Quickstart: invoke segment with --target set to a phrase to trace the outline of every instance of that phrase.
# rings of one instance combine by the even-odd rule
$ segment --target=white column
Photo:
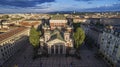
[[[50,50],[48,46],[48,53],[49,55],[49,50]]]
[[[56,54],[56,49],[54,44],[54,54]]]
[[[60,46],[58,46],[58,54],[60,54]]]
[[[48,54],[51,54],[51,48],[52,47],[48,46]]]
[[[67,47],[63,46],[63,52],[61,53],[66,54],[66,48]]]
[[[66,46],[64,46],[64,54],[66,54]]]
[[[63,45],[62,49],[63,47],[62,52],[63,55],[65,53],[64,50],[65,52],[64,48],[65,48]]]

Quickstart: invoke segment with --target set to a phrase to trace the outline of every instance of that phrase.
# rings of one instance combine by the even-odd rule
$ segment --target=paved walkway
[[[32,46],[30,46],[29,44],[20,51],[12,58],[7,61],[3,66],[4,67],[13,67],[16,63],[18,66],[19,67],[108,67],[106,63],[101,59],[96,59],[94,56],[94,51],[88,50],[86,46],[85,45],[81,47],[81,51],[80,49],[81,55],[82,60],[81,58],[81,60],[74,58],[70,57],[58,56],[53,56],[46,58],[48,57],[37,58],[39,59],[34,60],[30,59],[32,58]],[[72,61],[72,65],[71,63]]]

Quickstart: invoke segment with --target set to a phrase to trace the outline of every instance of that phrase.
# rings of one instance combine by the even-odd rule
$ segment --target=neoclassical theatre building
[[[73,44],[72,33],[72,28],[73,30],[72,25],[71,23],[68,23],[67,19],[64,17],[55,16],[57,17],[53,18],[55,17],[50,17],[52,18],[48,21],[50,22],[45,23],[45,21],[42,25],[43,35],[40,39],[40,44],[41,46],[45,46],[46,44],[47,48],[47,53],[50,54],[66,54],[68,48],[73,48]]]

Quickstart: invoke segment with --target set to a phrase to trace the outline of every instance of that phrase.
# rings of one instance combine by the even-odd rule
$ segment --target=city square
[[[19,67],[108,67],[108,64],[101,58],[97,58],[94,56],[95,50],[93,53],[93,50],[87,48],[85,45],[81,46],[80,53],[81,51],[81,59],[78,59],[74,57],[68,56],[70,57],[65,57],[65,55],[55,55],[47,57],[39,57],[33,60],[32,57],[32,51],[33,53],[32,48],[32,47],[29,43],[22,49],[20,50],[22,51],[19,51],[11,58],[7,61],[6,62],[3,66],[4,67],[12,67],[17,64],[18,66]],[[27,49],[23,49],[25,48],[27,47]]]
[[[120,67],[120,0],[67,0],[0,0],[0,67]]]

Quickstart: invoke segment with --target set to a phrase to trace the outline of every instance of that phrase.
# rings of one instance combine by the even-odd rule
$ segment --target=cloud
[[[76,0],[74,1],[86,2],[88,4],[93,4],[93,1],[102,1],[100,0]]]
[[[55,2],[55,0],[0,0],[0,5],[6,5],[20,7],[35,7],[37,3],[38,4],[39,4],[51,2]]]
[[[89,11],[120,11],[120,3],[111,5],[106,5],[99,7],[92,8],[86,9],[84,10]]]
[[[81,1],[85,2],[94,1],[105,1],[103,0],[74,0],[77,1]]]
[[[74,0],[77,1],[95,1],[93,0]]]
[[[31,12],[35,13],[33,12],[39,12],[43,13],[51,11],[50,8],[52,6],[53,2],[45,2],[44,3],[40,3],[34,4],[33,6],[29,6],[25,7],[27,6],[20,7],[22,6],[10,5],[1,5],[0,3],[0,13],[33,13]],[[14,0],[10,0],[8,1],[12,1]],[[33,0],[28,0],[31,1]],[[0,2],[1,4],[1,0]]]
[[[89,4],[94,4],[91,2],[86,2]]]
[[[71,0],[68,2],[68,0],[0,0],[0,12],[5,13],[5,12],[7,13],[12,12],[10,13],[15,12],[15,13],[19,12],[17,13],[22,12],[45,12],[60,11],[75,11],[73,10],[80,11],[112,11],[110,10],[114,11],[118,11],[116,10],[120,11],[120,4],[117,3],[120,3],[120,2],[117,1],[119,0],[113,0],[114,2],[109,4],[109,3],[106,2],[109,0]],[[101,5],[98,4],[97,6],[97,3],[100,3],[96,1],[100,1]],[[104,5],[104,3],[102,5],[102,1],[103,2],[106,1],[105,2],[106,5]],[[87,6],[85,5],[83,4],[87,4]]]
[[[0,13],[35,13],[33,12],[45,13],[50,11],[48,7],[44,8],[45,7],[30,7],[24,8],[12,7],[8,6],[10,7],[0,7]]]

